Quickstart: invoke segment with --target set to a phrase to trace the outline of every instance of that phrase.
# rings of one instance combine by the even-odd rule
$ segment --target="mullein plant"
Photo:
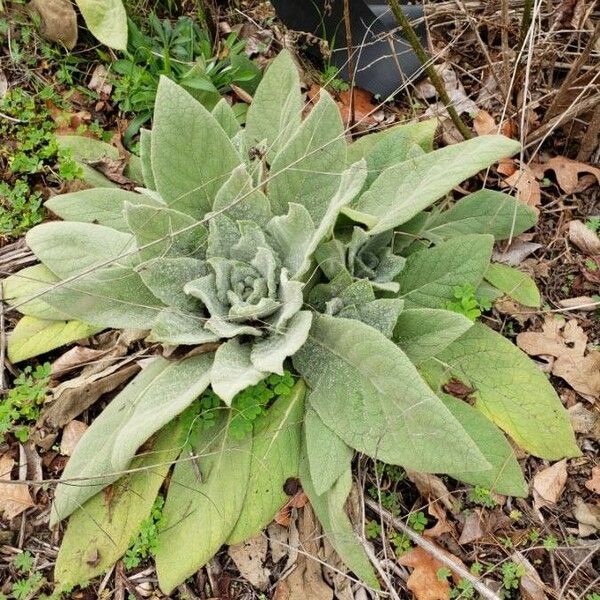
[[[492,329],[451,309],[457,287],[468,285],[488,299],[512,292],[523,273],[490,263],[494,241],[517,235],[535,224],[535,212],[507,195],[483,189],[454,202],[447,196],[460,182],[519,150],[519,143],[501,136],[484,136],[433,151],[434,121],[398,126],[349,142],[337,106],[325,90],[306,118],[298,73],[288,52],[283,52],[270,64],[249,109],[245,128],[241,128],[224,99],[210,112],[169,79],[160,80],[152,131],[142,131],[140,148],[145,187],[132,191],[96,188],[53,197],[46,206],[64,220],[41,224],[30,231],[26,241],[40,262],[5,280],[5,297],[24,315],[10,338],[9,353],[17,361],[107,328],[146,329],[148,343],[178,348],[162,357],[160,351],[106,407],[82,437],[57,484],[50,525],[70,519],[57,560],[55,577],[64,587],[85,582],[111,567],[126,551],[160,493],[166,496],[154,554],[160,587],[167,594],[207,563],[223,544],[238,544],[262,531],[287,500],[285,481],[298,477],[325,532],[348,568],[374,589],[380,585],[344,508],[352,486],[351,465],[355,452],[418,471],[442,474],[507,495],[525,496],[528,490],[508,438],[525,451],[550,461],[579,454],[565,410],[545,375],[515,346]],[[243,432],[231,425],[254,397],[260,406]],[[458,379],[473,391],[466,402],[444,392],[450,379]],[[539,294],[529,286],[519,300],[539,305]]]

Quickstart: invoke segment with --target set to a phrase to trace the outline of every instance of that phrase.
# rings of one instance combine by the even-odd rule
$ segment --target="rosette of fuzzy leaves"
[[[94,189],[53,197],[47,206],[64,220],[31,229],[26,240],[41,263],[5,280],[5,299],[25,315],[9,339],[9,355],[19,361],[109,327],[148,330],[148,342],[179,347],[170,359],[155,357],[105,408],[82,437],[65,470],[53,502],[52,523],[73,515],[57,563],[57,580],[67,586],[96,576],[121,556],[149,513],[173,461],[156,555],[159,583],[167,594],[209,560],[224,543],[238,544],[264,528],[286,501],[285,481],[299,477],[326,534],[350,570],[374,588],[379,585],[343,507],[352,486],[351,463],[355,450],[382,461],[422,471],[442,473],[507,494],[525,495],[527,486],[505,433],[528,452],[551,460],[578,453],[561,401],[541,372],[517,348],[493,330],[449,309],[458,285],[492,296],[511,292],[525,274],[489,268],[494,240],[506,239],[534,225],[533,211],[506,195],[482,189],[441,210],[434,205],[467,178],[517,150],[518,144],[501,136],[484,136],[432,152],[435,122],[402,125],[349,142],[336,104],[324,90],[305,118],[298,71],[285,51],[268,67],[241,129],[224,99],[210,113],[168,78],[160,82],[152,130],[141,132],[141,164],[145,187],[136,190]],[[452,378],[462,381],[473,392],[468,403],[445,393]],[[298,381],[293,388],[271,379],[284,372],[284,363]],[[241,437],[236,424],[245,419]]]

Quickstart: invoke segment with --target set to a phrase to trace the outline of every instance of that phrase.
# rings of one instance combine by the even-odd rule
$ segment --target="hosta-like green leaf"
[[[391,341],[374,329],[358,321],[314,315],[312,328],[307,342],[294,357],[294,365],[307,382],[309,388],[308,401],[326,425],[351,447],[385,462],[402,465],[425,472],[455,471],[468,466],[474,470],[490,468],[488,464],[464,430],[427,386],[406,355]]]
[[[398,226],[407,221],[452,190],[452,188],[500,159],[511,155],[518,151],[519,143],[502,136],[480,136],[403,162],[384,171],[352,206],[352,217],[370,226],[373,233],[379,233]]]
[[[62,346],[90,336],[98,332],[102,329],[79,321],[67,321],[45,320],[30,316],[23,316],[8,337],[8,358],[15,363],[40,355]]]
[[[349,467],[354,453],[334,432],[325,425],[314,409],[309,406],[306,410],[304,418],[304,441],[311,482],[316,494],[320,496],[329,490]]]
[[[388,137],[397,138],[399,137],[406,138],[417,144],[426,152],[431,152],[433,149],[433,142],[438,123],[437,119],[431,119],[417,123],[401,124],[375,133],[371,133],[363,136],[348,146],[348,153],[347,162],[351,164],[363,158],[369,160],[369,157],[376,145]]]
[[[540,293],[535,282],[529,275],[507,265],[495,263],[490,265],[485,274],[485,279],[494,286],[516,301],[525,306],[536,308],[540,306],[541,300]]]
[[[474,389],[473,395],[476,399],[476,407],[513,438],[518,445],[532,454],[551,460],[558,460],[564,457],[572,457],[580,454],[565,410],[551,383],[532,361],[512,343],[496,332],[477,322],[474,326],[433,360],[423,365],[427,374],[427,379],[438,389],[453,376]]]
[[[242,511],[246,497],[253,451],[253,438],[249,435],[240,440],[233,440],[228,431],[232,413],[220,410],[216,414],[215,425],[204,432],[200,428],[192,438],[191,446],[183,452],[172,476],[163,513],[164,525],[159,535],[159,544],[156,556],[156,567],[161,590],[168,595],[178,585],[208,562],[231,535]]]
[[[140,257],[145,260],[159,257],[163,258],[176,257],[191,257],[204,258],[207,236],[207,230],[203,225],[188,215],[167,207],[157,207],[125,203],[124,211],[126,220],[130,230],[134,233]]]
[[[221,98],[212,110],[212,114],[216,120],[230,138],[232,138],[242,130],[232,108],[225,98]]]
[[[71,193],[58,195],[51,198],[45,203],[46,207],[64,220],[100,224],[123,233],[131,233],[125,220],[124,213],[125,202],[136,205],[162,206],[159,202],[147,195],[140,194],[116,188],[95,188],[88,190],[83,190]]]
[[[240,164],[241,160],[227,135],[211,114],[181,87],[167,78],[162,76],[157,92],[152,135],[152,168],[158,192],[167,204],[177,210],[199,219],[212,209],[213,202],[219,189],[229,177],[232,170]]]
[[[246,148],[250,149],[264,143],[268,159],[271,163],[279,151],[289,140],[300,126],[303,107],[303,100],[300,90],[300,83],[298,71],[291,54],[287,51],[282,51],[270,65],[257,89],[252,102],[248,109],[244,134]]]
[[[65,518],[107,485],[117,480],[121,471],[127,468],[138,449],[145,441],[190,405],[209,385],[209,376],[213,354],[202,354],[176,362],[158,358],[150,364],[119,394],[110,403],[96,419],[80,440],[63,473],[62,479],[79,478],[80,485],[70,483],[58,484],[50,520],[55,523]]]
[[[431,357],[435,356],[469,329],[474,323],[465,316],[451,311],[425,308],[423,309],[406,309],[399,316],[394,330],[393,339],[407,355],[413,363],[417,364]]]
[[[493,237],[489,235],[469,235],[452,239],[437,246],[417,252],[409,256],[405,267],[397,279],[401,287],[400,296],[405,300],[407,308],[416,307],[445,308],[448,302],[453,299],[454,289],[459,286],[470,285],[477,288],[488,268],[493,248]]]
[[[301,446],[301,434],[304,406],[305,384],[300,380],[295,386],[289,396],[278,398],[265,415],[257,419],[254,428],[249,478],[246,496],[239,518],[226,543],[232,545],[240,543],[254,536],[270,523],[281,508],[289,499],[284,490],[286,481],[290,478],[297,478],[299,474],[299,462]]]
[[[48,289],[49,285],[57,282],[58,278],[42,264],[38,264],[25,268],[3,280],[3,299],[11,306],[18,306],[18,311],[23,314],[45,320],[66,320],[68,316],[46,303],[43,299],[43,292]],[[28,297],[32,299],[27,301]]]
[[[537,219],[535,211],[529,206],[506,194],[490,190],[480,190],[463,198],[448,210],[433,214],[427,222],[423,235],[430,237],[435,240],[443,240],[470,234],[493,234],[496,240],[501,240],[516,236],[530,228],[534,225]]]
[[[127,46],[127,37],[128,33],[127,16],[123,5],[122,0],[75,0],[91,33],[102,43],[116,50],[126,50]]]
[[[440,398],[448,409],[467,431],[485,457],[492,466],[491,470],[471,472],[467,469],[462,471],[450,473],[453,478],[475,485],[479,485],[501,494],[517,496],[527,496],[527,485],[513,451],[511,447],[499,429],[484,415],[465,402],[446,394],[440,393]]]
[[[301,204],[307,209],[317,227],[321,222],[332,198],[338,190],[342,172],[346,163],[346,144],[343,125],[338,107],[330,96],[321,89],[320,100],[302,124],[296,133],[281,150],[273,161],[269,177],[268,195],[274,215],[287,213],[289,202]]]
[[[54,572],[56,581],[62,586],[72,586],[86,582],[108,570],[126,551],[132,540],[138,534],[142,521],[149,515],[157,494],[172,463],[180,453],[185,432],[179,420],[174,420],[162,429],[145,449],[143,454],[133,460],[129,468],[135,471],[123,477],[113,484],[110,493],[97,493],[72,514],[60,548]]]
[[[340,477],[330,489],[322,495],[318,495],[313,486],[306,457],[300,460],[300,476],[303,489],[309,498],[312,507],[328,539],[346,566],[368,585],[375,589],[380,587],[370,562],[355,532],[345,509],[346,502],[351,491],[352,479],[349,464]]]
[[[140,156],[143,179],[144,184],[147,189],[154,190],[156,189],[156,183],[154,178],[154,174],[152,170],[151,157],[151,132],[143,127],[140,131]]]

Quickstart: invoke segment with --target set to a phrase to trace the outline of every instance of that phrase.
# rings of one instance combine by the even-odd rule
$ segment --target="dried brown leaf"
[[[579,182],[579,175],[582,173],[588,173],[593,175],[600,185],[600,169],[562,156],[556,156],[543,163],[538,163],[531,165],[539,179],[543,178],[546,171],[553,170],[555,174],[557,182],[562,191],[567,194],[571,194],[582,191],[591,185],[594,181]]]
[[[17,516],[27,509],[35,505],[28,490],[28,486],[24,484],[10,483],[2,483],[5,482],[11,482],[11,472],[15,464],[14,460],[7,454],[3,454],[0,458],[0,510],[6,519],[10,520]]]
[[[73,420],[64,427],[60,447],[60,453],[65,456],[71,456],[77,444],[87,429],[89,427],[82,421]]]
[[[479,136],[492,134],[498,132],[498,127],[494,119],[488,112],[484,110],[478,111],[473,120],[473,124],[475,131]]]
[[[243,577],[259,590],[265,591],[269,584],[270,570],[264,567],[267,557],[268,543],[266,537],[261,533],[240,544],[228,547],[228,553]]]
[[[592,470],[590,479],[585,482],[585,487],[594,493],[600,495],[600,466],[595,466]]]
[[[538,509],[545,506],[551,506],[557,503],[563,493],[568,474],[567,471],[566,460],[561,460],[553,465],[538,472],[535,476],[533,480],[534,504]]]
[[[583,252],[588,255],[600,255],[600,239],[597,234],[580,221],[574,220],[569,223],[569,229],[568,233],[570,241],[574,244]]]
[[[600,530],[600,507],[598,504],[586,503],[580,497],[576,497],[574,503],[573,514],[579,524],[579,535],[586,537],[594,534]]]
[[[74,48],[78,40],[77,17],[72,4],[69,0],[33,0],[29,5],[29,9],[38,14],[41,22],[40,27],[40,34],[49,41],[61,43],[69,50]]]

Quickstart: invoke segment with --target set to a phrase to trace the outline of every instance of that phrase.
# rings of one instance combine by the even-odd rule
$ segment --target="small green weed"
[[[556,550],[558,547],[558,540],[555,535],[550,534],[543,539],[542,543],[545,550],[550,551]]]
[[[138,534],[123,557],[123,563],[127,569],[132,569],[137,567],[146,559],[154,555],[158,544],[158,532],[164,521],[163,517],[164,497],[158,496],[155,501],[150,514],[142,523]]]
[[[341,92],[348,91],[350,87],[348,83],[339,77],[339,69],[333,65],[327,65],[320,75],[321,85],[329,88],[336,92]]]
[[[365,531],[367,538],[372,540],[377,539],[381,537],[381,526],[378,522],[373,520],[369,520],[366,524]]]
[[[427,518],[423,512],[416,513],[411,513],[408,518],[408,525],[418,533],[423,533],[427,526],[428,522]]]
[[[475,486],[469,491],[468,496],[468,500],[473,503],[488,508],[494,508],[497,504],[492,495],[491,491],[487,489],[480,486]]]
[[[450,593],[450,598],[470,599],[475,597],[475,590],[472,584],[468,580],[464,579],[460,579],[457,585],[451,588]]]
[[[522,565],[518,565],[511,561],[507,561],[502,566],[502,572],[503,588],[508,591],[514,590],[518,589],[520,579],[525,575],[525,570]]]
[[[389,540],[395,550],[396,555],[400,556],[405,553],[412,548],[412,543],[409,537],[404,534],[396,532],[390,536]]]
[[[594,216],[587,219],[585,224],[587,227],[589,229],[595,233],[600,233],[600,216]]]
[[[4,169],[3,179],[0,184],[0,236],[17,237],[42,220],[44,216],[42,205],[42,193],[35,187],[41,183],[57,183],[76,179],[82,176],[81,167],[77,164],[68,150],[59,147],[54,133],[55,125],[47,108],[37,100],[18,87],[6,94],[0,103],[0,111],[11,118],[0,119],[0,138],[4,139],[0,153],[0,165]]]
[[[473,321],[480,317],[483,312],[491,309],[491,302],[486,299],[477,297],[475,288],[471,285],[467,284],[462,286],[455,287],[453,293],[455,300],[446,303],[446,309],[462,314]]]
[[[51,367],[49,363],[37,366],[34,370],[31,366],[25,367],[15,380],[5,399],[0,402],[0,439],[3,439],[5,433],[11,432],[22,442],[27,441],[29,434],[28,424],[37,420],[39,416],[41,407],[48,393],[48,384],[50,379]]]
[[[22,573],[26,573],[31,571],[34,563],[34,559],[30,552],[26,551],[18,554],[14,557],[13,561],[13,565],[16,570]]]
[[[44,581],[42,573],[36,572],[37,573],[32,573],[25,579],[19,579],[12,584],[11,593],[11,597],[17,600],[31,600],[43,585]]]

